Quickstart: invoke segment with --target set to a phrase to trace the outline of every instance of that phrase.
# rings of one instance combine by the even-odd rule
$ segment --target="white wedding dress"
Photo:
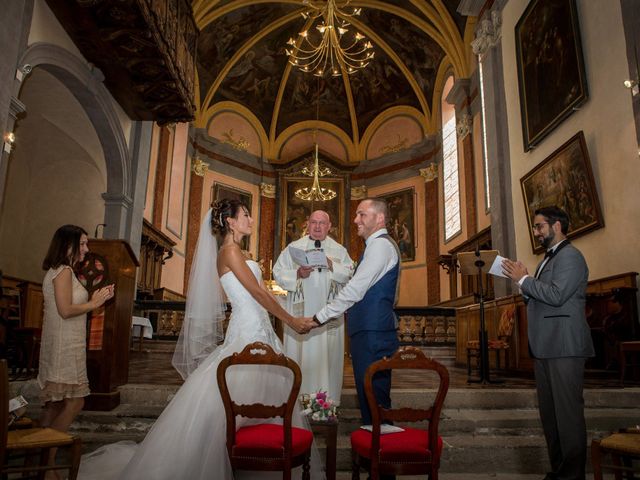
[[[83,480],[131,479],[140,480],[186,479],[193,480],[229,480],[234,478],[227,455],[225,414],[216,379],[216,370],[221,359],[241,350],[248,344],[257,341],[269,344],[278,352],[282,352],[282,346],[273,329],[267,312],[242,285],[232,272],[227,272],[219,278],[233,308],[224,343],[213,351],[187,379],[141,443],[123,442],[105,446],[82,458],[79,477]],[[279,404],[286,400],[291,385],[291,373],[279,367],[235,366],[228,369],[227,378],[232,398],[247,403]],[[313,449],[311,479],[323,478],[317,452]],[[269,478],[272,473],[238,472],[235,478]],[[294,413],[294,425],[309,427],[299,408]],[[248,259],[247,263],[258,280],[262,282],[260,268],[256,262]],[[238,427],[247,426],[249,419],[238,418]],[[273,478],[281,478],[281,474],[276,474]]]

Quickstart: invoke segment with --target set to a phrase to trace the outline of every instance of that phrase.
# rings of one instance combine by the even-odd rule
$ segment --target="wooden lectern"
[[[120,394],[116,387],[128,383],[129,349],[133,304],[136,284],[136,268],[139,264],[129,244],[123,240],[107,240],[91,239],[88,244],[90,251],[79,270],[78,276],[91,295],[94,290],[110,284],[115,284],[115,296],[102,307],[88,314],[87,343],[87,370],[91,391],[91,395],[85,399],[85,410],[111,410],[120,404]]]

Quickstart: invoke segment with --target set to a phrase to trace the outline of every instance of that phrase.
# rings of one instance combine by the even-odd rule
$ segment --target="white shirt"
[[[378,237],[388,233],[385,227],[371,234],[367,239],[363,258],[352,278],[332,301],[316,314],[317,320],[323,324],[330,319],[341,315],[356,302],[362,300],[368,290],[397,264],[399,260],[397,252],[393,244],[386,239]]]
[[[544,257],[543,261],[537,270],[538,274],[540,273],[546,264],[550,259],[550,257]],[[547,252],[551,252],[552,253],[566,240],[562,240],[552,247],[547,250]],[[521,286],[526,278],[532,276],[530,275],[525,275],[518,281],[518,285]],[[537,279],[537,276],[533,277]]]

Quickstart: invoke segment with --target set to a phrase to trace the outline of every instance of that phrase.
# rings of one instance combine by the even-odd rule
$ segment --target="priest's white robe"
[[[315,241],[307,236],[293,242],[282,251],[273,268],[273,276],[278,285],[287,291],[286,308],[294,316],[312,316],[328,303],[351,277],[354,271],[353,262],[344,247],[328,236],[321,243],[321,247],[333,263],[333,271],[326,269],[314,269],[306,279],[297,279],[297,270],[299,265],[294,262],[287,247],[292,246],[306,251],[314,248]],[[334,401],[339,405],[342,387],[344,360],[344,316],[313,329],[307,335],[300,335],[285,324],[284,331],[284,351],[287,356],[293,359],[300,365],[302,376],[301,394],[325,390]]]

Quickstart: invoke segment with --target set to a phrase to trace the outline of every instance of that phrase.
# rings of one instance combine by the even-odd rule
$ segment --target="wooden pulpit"
[[[129,244],[123,240],[109,240],[91,239],[88,244],[90,252],[86,257],[78,273],[79,279],[86,287],[90,295],[97,289],[111,284],[115,284],[115,296],[102,307],[88,314],[87,339],[87,371],[90,385],[91,395],[85,399],[85,410],[111,410],[120,404],[120,394],[116,387],[128,383],[129,348],[132,314],[136,280],[136,268],[139,264]]]

